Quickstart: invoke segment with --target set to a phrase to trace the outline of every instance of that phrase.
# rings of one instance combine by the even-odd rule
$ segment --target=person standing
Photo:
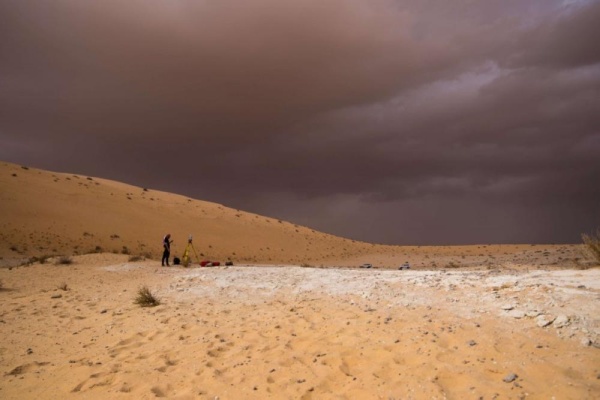
[[[171,235],[169,234],[168,234],[164,237],[163,242],[163,247],[164,249],[161,263],[163,267],[164,267],[166,262],[166,266],[169,266],[170,248],[170,246],[172,242],[172,240],[170,240]]]

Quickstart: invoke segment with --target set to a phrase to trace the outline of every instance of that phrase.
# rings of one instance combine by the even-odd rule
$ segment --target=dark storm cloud
[[[599,196],[596,181],[600,171],[600,54],[594,40],[599,34],[600,2],[544,0],[433,1],[401,0],[357,1],[151,1],[24,1],[0,3],[0,158],[44,167],[97,175],[189,195],[306,224],[343,236],[392,243],[436,243],[577,241],[579,233],[600,225]]]
[[[5,85],[12,85],[17,81],[38,80],[19,86],[23,96],[44,97],[52,104],[40,105],[49,113],[71,111],[71,120],[59,122],[85,126],[91,121],[102,125],[108,115],[129,130],[125,134],[150,136],[148,126],[171,130],[174,135],[185,137],[220,135],[224,132],[239,136],[242,129],[254,130],[253,135],[272,134],[267,128],[276,127],[318,111],[379,97],[386,92],[391,92],[405,79],[402,71],[412,68],[410,50],[404,42],[401,23],[383,11],[362,6],[358,2],[330,1],[285,2],[265,0],[249,2],[197,2],[187,1],[165,2],[94,2],[61,1],[43,4],[19,2],[18,10],[4,10],[5,42],[3,46],[4,59],[10,59]]]

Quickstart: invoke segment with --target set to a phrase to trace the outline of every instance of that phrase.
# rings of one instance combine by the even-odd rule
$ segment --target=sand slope
[[[385,246],[344,239],[278,220],[225,207],[221,205],[98,178],[39,170],[8,163],[0,163],[0,265],[17,265],[32,256],[85,254],[92,252],[104,252],[142,254],[155,259],[160,258],[162,237],[169,231],[174,237],[173,255],[181,256],[187,243],[188,234],[193,234],[195,247],[200,258],[221,261],[231,260],[237,263],[274,263],[305,264],[317,266],[357,266],[368,262],[377,267],[395,268],[407,260],[415,268],[503,267],[526,266],[550,268],[578,267],[589,265],[590,260],[582,251],[582,245],[538,245],[410,246]]]

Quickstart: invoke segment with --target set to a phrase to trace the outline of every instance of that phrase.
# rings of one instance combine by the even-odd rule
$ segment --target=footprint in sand
[[[38,368],[49,364],[49,362],[34,362],[32,363],[24,364],[16,367],[12,370],[10,372],[6,373],[6,375],[11,376],[15,376],[22,375],[31,371],[34,370],[38,369]]]

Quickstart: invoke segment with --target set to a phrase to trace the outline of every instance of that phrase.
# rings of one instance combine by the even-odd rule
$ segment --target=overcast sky
[[[348,238],[388,244],[576,243],[600,224],[600,1],[530,0],[101,0],[0,0],[0,160],[53,170],[103,177],[153,189],[169,191],[282,219]]]

